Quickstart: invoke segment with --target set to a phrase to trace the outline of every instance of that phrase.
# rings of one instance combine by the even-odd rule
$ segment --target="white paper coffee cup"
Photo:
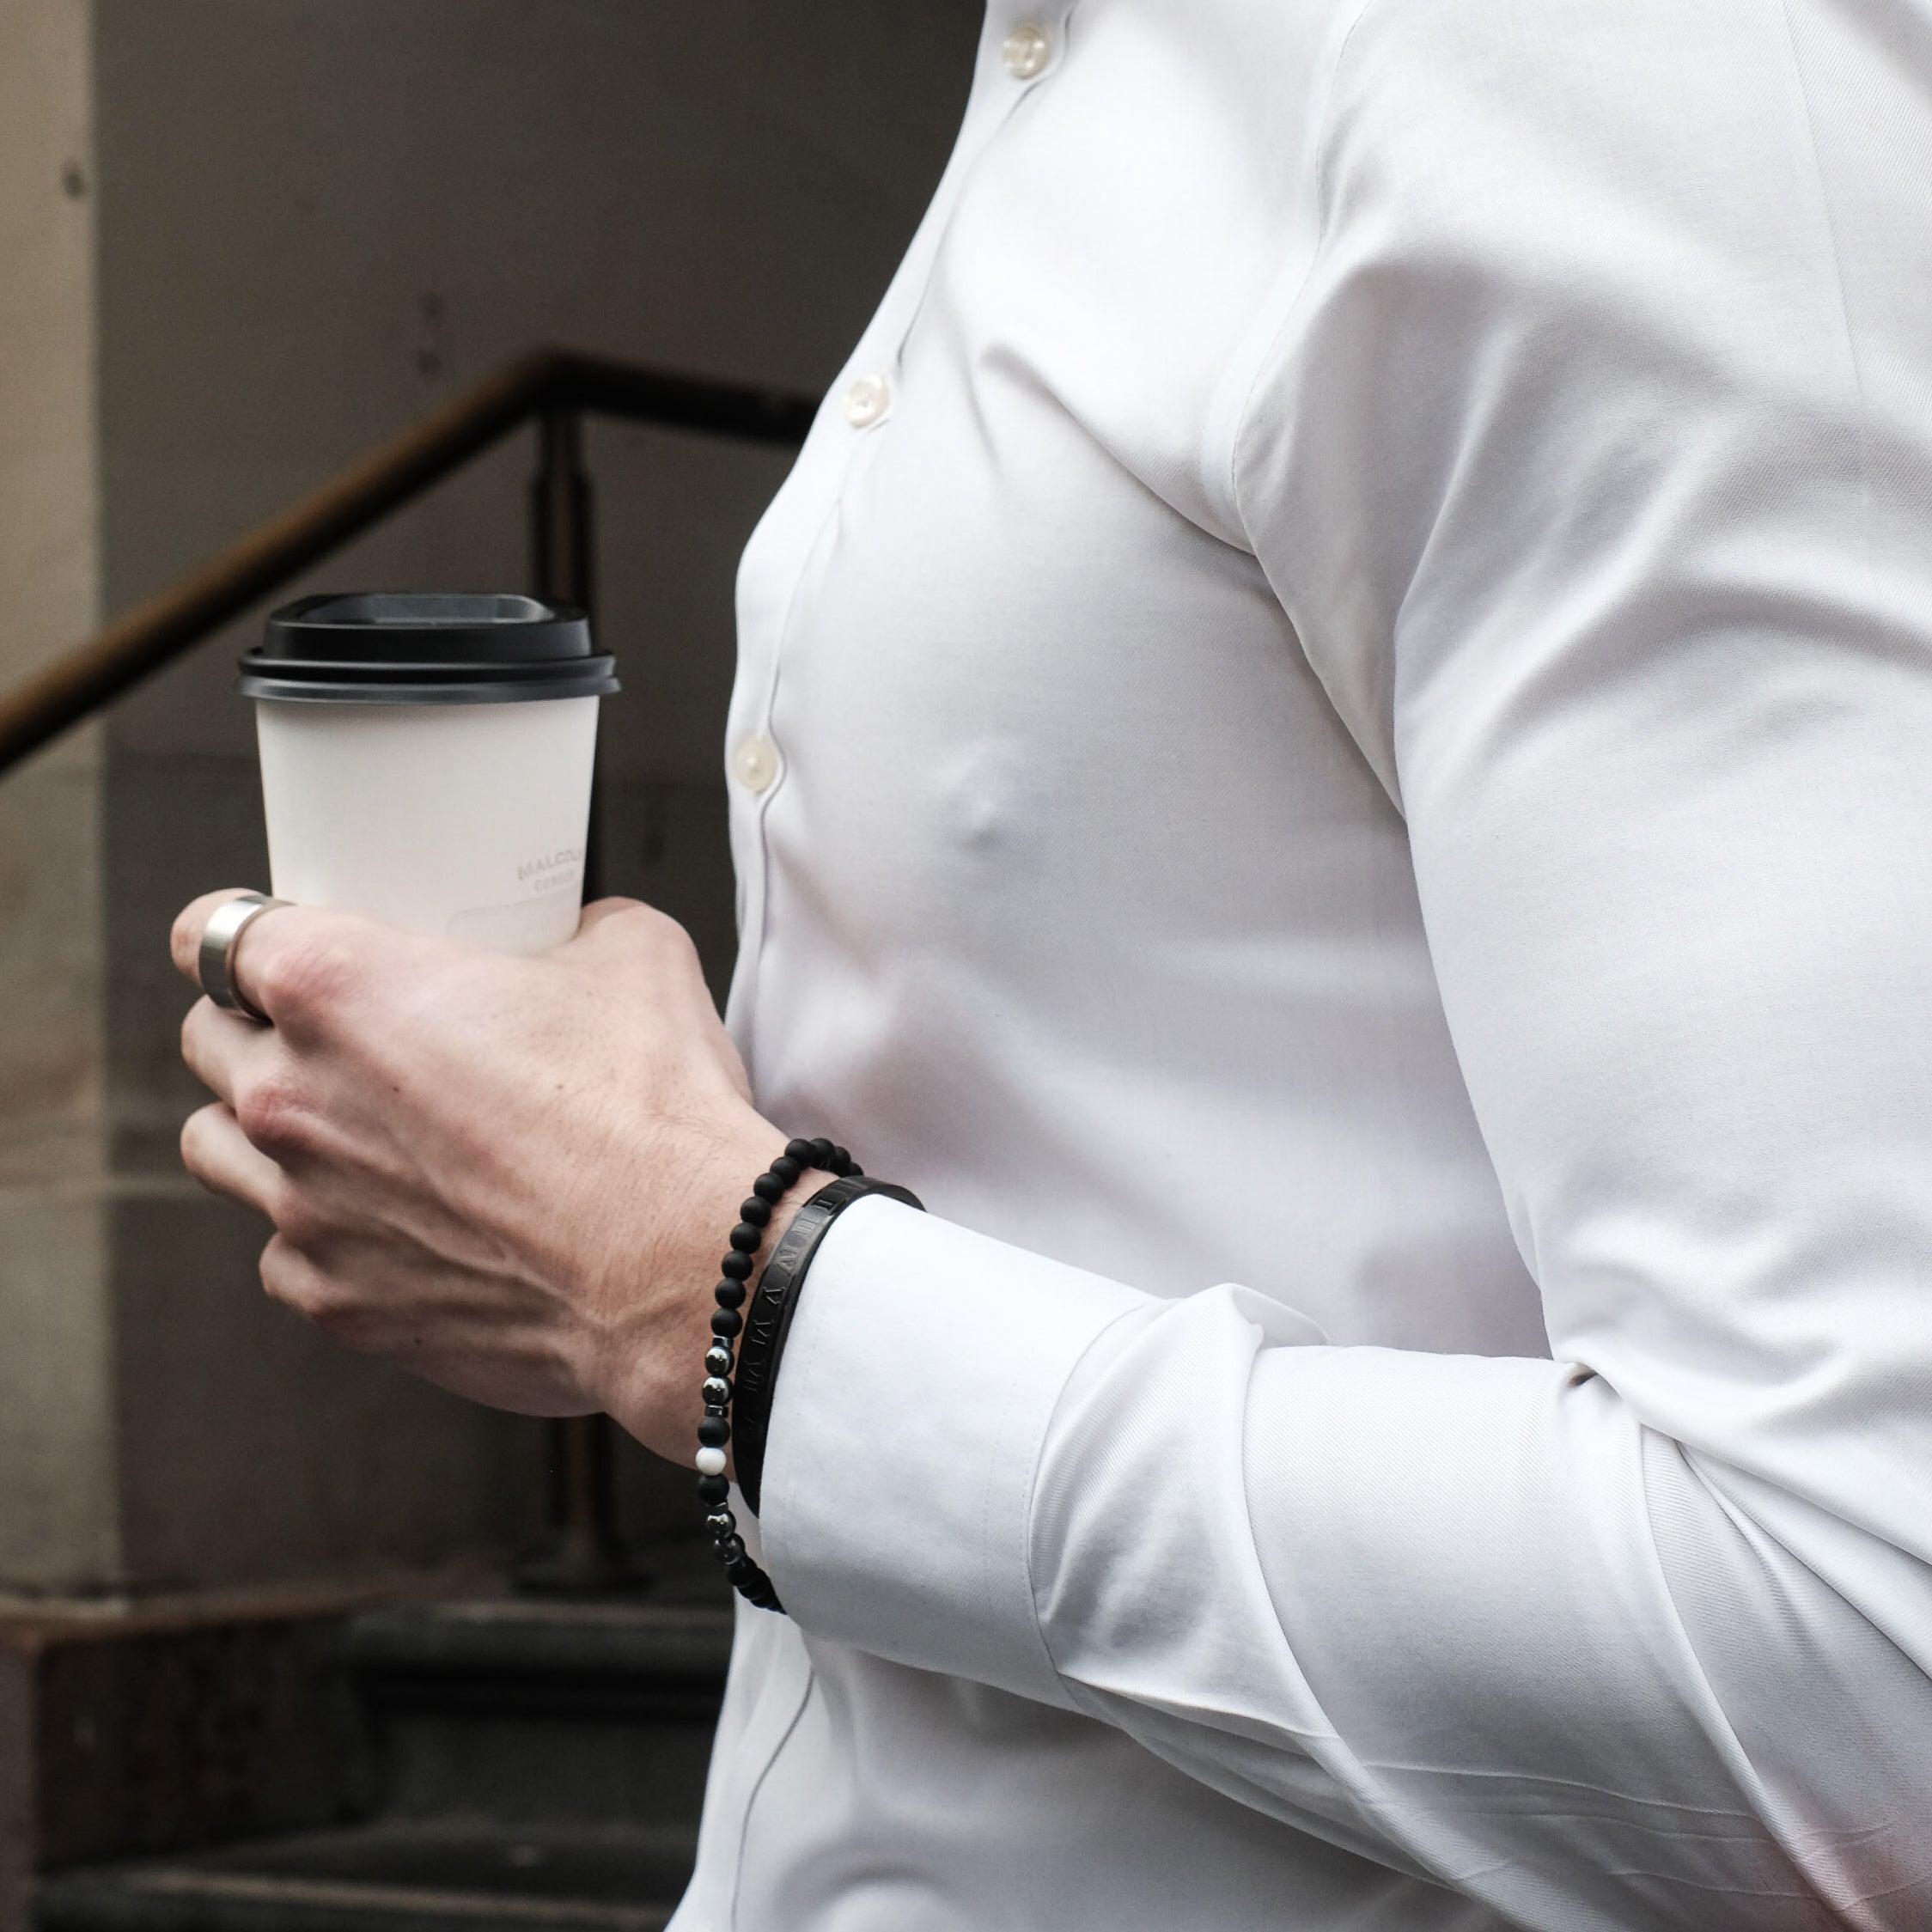
[[[295,902],[357,913],[413,931],[527,954],[561,943],[575,931],[581,907],[600,698],[618,688],[610,658],[593,655],[582,613],[518,596],[383,595],[306,598],[271,616],[262,647],[242,658],[241,690],[255,700],[273,894]]]

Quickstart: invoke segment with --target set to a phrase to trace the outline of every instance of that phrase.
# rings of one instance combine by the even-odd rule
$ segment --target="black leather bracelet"
[[[738,1349],[734,1387],[732,1436],[738,1486],[753,1515],[759,1511],[763,1468],[774,1392],[784,1347],[807,1272],[821,1242],[841,1212],[858,1199],[878,1194],[923,1211],[923,1202],[905,1188],[862,1175],[832,1181],[801,1205],[766,1263],[747,1311]]]
[[[778,1245],[789,1259],[768,1306],[775,1313],[765,1324],[758,1355],[759,1398],[753,1405],[756,1445],[753,1482],[760,1473],[779,1355],[806,1265],[832,1222],[844,1207],[867,1192],[883,1192],[917,1208],[922,1204],[904,1190],[868,1181],[846,1150],[828,1140],[794,1138],[753,1184],[729,1237],[729,1249],[721,1261],[702,1393],[704,1408],[698,1429],[697,1490],[717,1556],[733,1588],[756,1607],[779,1612],[783,1608],[771,1580],[748,1552],[732,1512],[727,1469],[739,1420],[735,1381],[738,1338],[747,1327],[747,1287],[776,1206],[806,1172],[818,1168],[840,1178],[814,1198],[794,1220],[805,1222],[808,1233],[795,1243],[788,1237]],[[827,1202],[841,1187],[848,1191],[833,1203]]]

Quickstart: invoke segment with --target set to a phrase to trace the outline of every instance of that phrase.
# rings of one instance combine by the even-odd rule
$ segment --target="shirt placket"
[[[922,306],[951,216],[977,159],[1023,101],[1056,71],[1064,53],[1075,0],[1030,6],[1023,0],[997,0],[988,9],[964,123],[940,185],[887,294],[819,411],[796,464],[747,547],[738,585],[738,668],[728,724],[727,758],[739,893],[740,960],[732,990],[729,1022],[741,1048],[750,1059],[758,985],[766,927],[770,814],[783,794],[788,752],[771,721],[782,674],[799,654],[801,591],[815,549],[853,478],[868,438],[889,433],[899,389],[905,343]]]

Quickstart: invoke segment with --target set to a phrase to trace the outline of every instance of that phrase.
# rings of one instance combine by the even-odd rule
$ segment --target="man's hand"
[[[241,990],[273,1023],[265,1027],[199,1000],[183,1025],[185,1059],[219,1098],[189,1118],[181,1134],[185,1164],[204,1185],[260,1210],[276,1226],[260,1263],[266,1290],[350,1347],[388,1356],[448,1389],[509,1410],[558,1415],[606,1410],[659,1454],[691,1461],[716,1266],[749,1185],[785,1139],[753,1109],[741,1063],[713,1010],[686,935],[669,918],[634,902],[607,900],[588,908],[576,937],[549,955],[527,960],[418,938],[347,916],[291,906],[255,918],[235,946],[231,965]],[[192,980],[202,927],[226,893],[198,899],[174,925],[173,958]]]

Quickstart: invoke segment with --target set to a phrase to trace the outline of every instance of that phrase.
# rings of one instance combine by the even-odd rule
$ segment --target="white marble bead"
[[[713,1447],[703,1447],[697,1452],[696,1466],[700,1474],[713,1476],[723,1474],[726,1467],[726,1456],[723,1448]]]

